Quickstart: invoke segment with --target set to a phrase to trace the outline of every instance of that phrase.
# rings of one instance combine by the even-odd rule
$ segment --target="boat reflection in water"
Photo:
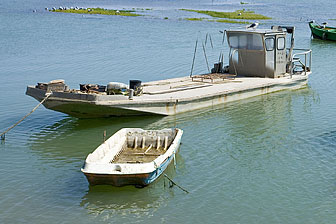
[[[179,191],[175,188],[169,188],[169,181],[163,176],[161,176],[152,184],[144,188],[136,188],[133,186],[116,187],[107,185],[102,185],[90,186],[86,194],[82,198],[80,204],[83,208],[87,209],[88,213],[101,217],[103,219],[112,217],[116,215],[121,216],[127,219],[146,217],[150,216],[160,208],[166,207],[170,200],[170,199],[174,197],[174,192]],[[170,164],[165,171],[167,175],[173,178],[177,175],[173,164]],[[177,166],[184,168],[184,161],[182,157],[177,154]]]

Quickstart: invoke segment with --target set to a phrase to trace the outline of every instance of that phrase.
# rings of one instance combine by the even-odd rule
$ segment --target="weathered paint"
[[[124,96],[103,96],[95,94],[77,94],[58,92],[54,93],[44,104],[46,108],[62,112],[77,117],[97,117],[120,116],[126,116],[152,114],[163,115],[173,115],[193,110],[214,106],[219,104],[243,99],[288,89],[298,89],[303,87],[307,82],[308,76],[298,75],[295,79],[283,78],[275,79],[253,78],[250,85],[244,84],[246,79],[242,79],[241,84],[227,82],[223,84],[214,84],[208,87],[177,92],[174,96],[174,93],[160,94],[153,96],[144,95],[139,97],[135,96],[133,101]],[[45,91],[28,86],[26,94],[32,96],[40,101],[44,98]],[[212,88],[217,88],[219,92],[214,92]],[[244,89],[238,86],[245,85]]]
[[[91,154],[87,158],[81,170],[85,175],[90,185],[97,185],[104,184],[117,186],[132,185],[145,186],[156,180],[164,171],[171,162],[178,151],[183,131],[179,129],[174,129],[177,131],[174,135],[174,139],[165,153],[159,156],[150,162],[138,163],[135,164],[131,163],[111,163],[111,162],[121,149],[123,145],[124,141],[128,141],[125,136],[129,129],[125,128],[120,130],[112,136],[101,145]],[[135,131],[144,131],[141,129],[135,129]],[[120,168],[118,169],[112,169],[117,166]],[[98,161],[96,159],[98,155]]]

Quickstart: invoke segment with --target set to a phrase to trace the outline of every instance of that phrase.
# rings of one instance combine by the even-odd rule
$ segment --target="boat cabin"
[[[238,30],[226,31],[228,43],[230,48],[229,73],[241,76],[274,78],[281,77],[286,73],[287,64],[286,43],[286,33],[292,33],[292,41],[294,41],[293,36],[294,27],[286,27],[285,31],[280,27],[277,26],[267,30]]]

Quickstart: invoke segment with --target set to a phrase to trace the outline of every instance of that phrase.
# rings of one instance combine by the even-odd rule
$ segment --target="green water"
[[[70,15],[45,13],[43,8],[70,4],[69,2],[32,0],[21,3],[6,0],[0,3],[1,82],[0,95],[0,131],[4,130],[28,113],[38,102],[24,94],[26,86],[54,79],[65,79],[71,88],[78,88],[78,83],[94,83],[105,84],[111,81],[128,82],[129,78],[147,81],[189,75],[196,36],[204,37],[207,32],[212,34],[214,40],[221,40],[220,30],[240,25],[178,20],[182,16],[177,9],[182,8],[236,10],[244,7],[275,18],[259,26],[266,28],[275,24],[296,25],[296,47],[313,49],[313,71],[306,88],[295,91],[285,91],[168,117],[153,116],[100,119],[77,119],[41,107],[6,135],[6,141],[0,145],[0,223],[336,223],[336,103],[336,80],[335,71],[336,43],[311,40],[307,21],[313,19],[323,22],[334,17],[333,8],[335,4],[327,1],[303,3],[299,1],[256,1],[243,6],[237,1],[196,1],[124,1],[71,2],[84,7],[128,7],[155,8],[148,12],[150,16],[138,18]],[[167,181],[162,177],[146,188],[100,186],[90,187],[85,177],[80,171],[86,156],[102,142],[105,129],[109,137],[122,127],[136,127],[154,129],[177,127],[184,130],[176,169],[171,165],[165,173],[191,193],[187,194],[176,187],[169,188]],[[201,54],[197,59],[195,70],[199,72],[206,71],[206,66]],[[209,52],[209,62],[219,54]],[[31,9],[38,9],[36,14]]]

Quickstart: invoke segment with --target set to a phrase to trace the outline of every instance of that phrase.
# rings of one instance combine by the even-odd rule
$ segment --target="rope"
[[[8,132],[20,123],[30,115],[42,104],[52,95],[52,92],[48,93],[46,93],[46,97],[30,112],[17,122],[5,131],[0,134],[2,135],[0,135],[2,140],[6,139],[5,138],[5,134]]]
[[[164,177],[165,177],[174,185],[175,185],[185,192],[188,193],[189,193],[189,192],[180,186],[176,183],[170,178],[165,174],[164,173]]]

